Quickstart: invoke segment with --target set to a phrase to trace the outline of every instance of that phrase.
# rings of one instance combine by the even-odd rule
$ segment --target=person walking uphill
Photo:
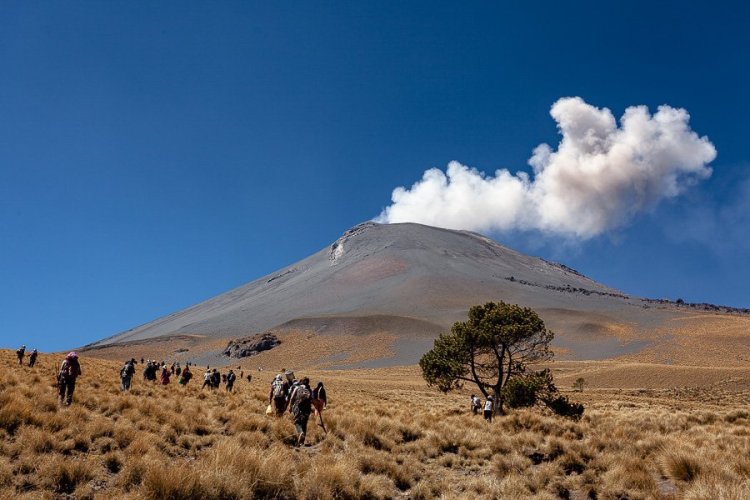
[[[283,381],[283,376],[278,373],[272,383],[269,398],[269,404],[273,404],[276,411],[277,416],[282,416],[286,407],[286,398],[289,390],[289,386],[287,382]]]
[[[290,397],[290,413],[292,414],[295,427],[298,434],[297,446],[302,446],[305,441],[308,421],[312,410],[312,392],[309,385],[309,378],[305,377],[300,382],[294,389]]]
[[[492,421],[492,417],[494,409],[494,403],[493,398],[492,396],[488,396],[484,406],[484,419],[490,422]]]
[[[131,357],[131,360],[127,361],[121,370],[120,374],[121,380],[121,391],[129,391],[131,386],[132,378],[135,373],[135,359]]]
[[[229,393],[233,391],[233,386],[236,379],[236,376],[232,369],[230,369],[226,376],[226,389]]]
[[[29,360],[29,367],[34,367],[36,363],[38,355],[38,353],[37,349],[33,349],[30,355]]]
[[[179,378],[178,383],[181,385],[187,385],[193,375],[189,368],[189,366],[186,366],[184,370],[182,370],[182,372]]]
[[[168,385],[170,381],[170,377],[171,373],[169,369],[166,366],[162,366],[162,369],[160,377],[160,381],[161,385]]]
[[[27,346],[23,345],[16,351],[17,358],[18,356],[19,365],[23,365],[23,360],[25,353],[26,347]]]
[[[69,405],[72,403],[72,398],[75,387],[76,378],[82,374],[77,352],[70,352],[66,357],[62,363],[58,375],[58,385],[60,402]]]

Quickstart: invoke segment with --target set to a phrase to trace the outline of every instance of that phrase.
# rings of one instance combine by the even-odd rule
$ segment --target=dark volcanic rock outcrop
[[[266,332],[230,341],[223,353],[226,356],[233,358],[242,358],[255,355],[263,351],[269,350],[279,345],[281,342],[273,333]]]

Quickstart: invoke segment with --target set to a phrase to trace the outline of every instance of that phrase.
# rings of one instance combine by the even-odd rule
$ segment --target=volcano
[[[444,229],[411,223],[385,224],[366,222],[350,229],[328,247],[298,262],[211,299],[92,344],[89,348],[174,338],[229,339],[243,337],[271,330],[305,332],[320,335],[366,335],[382,333],[408,351],[407,343],[418,341],[424,346],[456,321],[464,319],[470,306],[491,301],[504,301],[534,308],[556,334],[554,345],[560,353],[580,359],[601,359],[646,348],[652,340],[649,334],[679,313],[677,306],[631,296],[590,279],[564,265],[519,253],[477,233]],[[416,354],[405,356],[413,362]]]

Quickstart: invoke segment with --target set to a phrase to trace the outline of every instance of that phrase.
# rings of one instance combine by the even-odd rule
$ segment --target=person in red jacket
[[[160,381],[162,385],[168,385],[170,380],[170,370],[165,366],[163,366],[160,378]]]
[[[77,353],[75,352],[70,352],[66,357],[62,363],[58,375],[58,386],[60,402],[69,405],[71,404],[76,380],[82,373]]]

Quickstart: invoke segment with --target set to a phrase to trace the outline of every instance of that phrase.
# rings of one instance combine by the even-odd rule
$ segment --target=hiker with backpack
[[[189,368],[189,366],[186,366],[184,370],[182,370],[182,372],[179,378],[178,383],[181,385],[187,385],[193,375]]]
[[[484,406],[484,419],[491,423],[494,407],[494,403],[493,398],[492,396],[488,396]]]
[[[170,381],[170,375],[171,375],[170,371],[165,364],[164,366],[163,364],[160,377],[160,381],[161,385],[168,385]]]
[[[269,404],[273,404],[277,416],[282,416],[286,407],[286,401],[289,388],[288,382],[284,382],[282,374],[278,374],[272,383],[269,395]]]
[[[476,395],[472,394],[471,397],[471,410],[473,415],[477,414],[481,406],[481,400]]]
[[[121,390],[122,392],[131,390],[130,389],[133,375],[135,374],[135,359],[131,357],[131,360],[127,361],[121,370],[120,374],[121,380]]]
[[[297,446],[302,446],[305,441],[309,417],[312,411],[312,392],[309,385],[309,378],[304,377],[297,385],[291,394],[289,400],[289,411],[292,415],[294,424],[298,435]]]
[[[177,362],[176,365],[175,370],[175,374],[178,376],[176,377],[180,377],[182,370],[179,362]]]
[[[37,349],[33,349],[30,355],[29,360],[29,367],[34,367],[37,359],[38,353]]]
[[[26,347],[27,346],[23,345],[16,351],[17,358],[18,356],[19,365],[23,365],[23,360],[25,353]]]
[[[232,369],[230,369],[226,376],[226,389],[229,393],[233,391],[233,386],[236,379],[236,375],[234,373]]]
[[[60,402],[69,405],[72,403],[72,398],[75,387],[76,378],[82,374],[77,352],[70,352],[66,357],[62,363],[58,375],[58,386]]]
[[[213,389],[217,389],[220,387],[221,381],[221,375],[216,368],[214,368],[211,375],[211,388]]]

